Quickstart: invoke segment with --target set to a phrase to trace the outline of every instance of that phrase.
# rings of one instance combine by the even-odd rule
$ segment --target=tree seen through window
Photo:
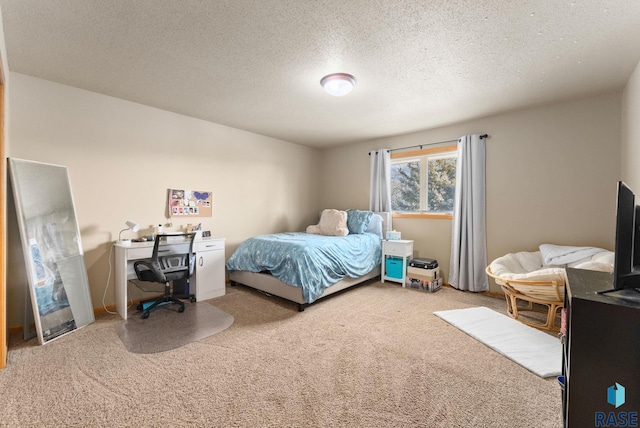
[[[449,214],[453,212],[455,193],[455,183],[457,155],[454,147],[451,151],[439,151],[435,152],[426,150],[418,156],[404,158],[400,157],[393,160],[391,168],[391,196],[393,212],[404,213],[442,213]]]

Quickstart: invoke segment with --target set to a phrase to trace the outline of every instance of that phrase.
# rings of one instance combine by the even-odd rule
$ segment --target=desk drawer
[[[142,259],[151,258],[153,249],[153,245],[148,247],[138,248],[133,248],[127,249],[127,260],[135,260]]]
[[[196,253],[199,252],[217,250],[224,250],[224,239],[216,239],[214,240],[207,240],[199,241],[194,243],[194,250]]]
[[[180,254],[187,253],[189,248],[189,243],[168,243],[166,244],[162,243],[158,251],[159,256],[169,255],[174,254]],[[135,248],[131,248],[127,249],[127,260],[135,260],[151,258],[153,251],[153,245],[143,246],[145,247]],[[194,252],[195,250],[195,243],[194,245]]]

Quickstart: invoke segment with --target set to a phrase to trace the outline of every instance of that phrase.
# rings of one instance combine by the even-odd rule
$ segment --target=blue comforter
[[[255,272],[268,271],[282,282],[302,288],[305,301],[311,303],[321,296],[325,288],[339,281],[346,276],[356,278],[369,272],[381,263],[381,244],[380,237],[372,233],[352,234],[342,237],[317,235],[300,232],[291,232],[265,235],[249,238],[241,244],[227,262],[227,269],[231,271],[237,270]]]

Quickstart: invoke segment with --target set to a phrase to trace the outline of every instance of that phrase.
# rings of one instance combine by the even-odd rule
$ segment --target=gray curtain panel
[[[485,206],[485,180],[486,170],[485,139],[479,134],[462,136],[458,142],[458,156],[456,172],[456,191],[454,207],[452,234],[452,246],[449,278],[449,282],[454,288],[476,292],[488,290],[488,278],[485,271],[487,264]]]
[[[370,152],[370,204],[369,209],[374,212],[391,212],[391,158],[389,149],[381,149]]]

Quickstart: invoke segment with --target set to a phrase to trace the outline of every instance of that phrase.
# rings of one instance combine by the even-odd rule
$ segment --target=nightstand
[[[408,260],[413,257],[413,240],[382,240],[382,255],[381,280],[384,284],[384,280],[400,282],[404,288],[405,284],[407,270]],[[391,263],[398,263],[399,272],[396,271],[392,272],[387,272],[387,259],[392,258]]]

